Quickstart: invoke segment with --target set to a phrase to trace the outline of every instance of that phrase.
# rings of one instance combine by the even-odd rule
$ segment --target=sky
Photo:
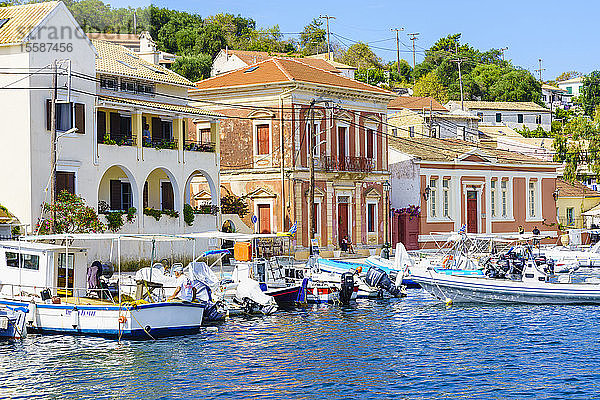
[[[185,0],[155,1],[154,5],[197,13],[204,17],[223,12],[254,18],[258,27],[268,27],[278,24],[283,33],[298,33],[314,18],[323,13],[337,17],[329,23],[332,32],[345,38],[341,40],[343,45],[350,45],[355,41],[362,41],[377,47],[372,49],[385,61],[392,61],[396,59],[395,33],[390,28],[406,28],[400,35],[401,56],[412,65],[412,48],[407,33],[419,32],[416,48],[417,63],[423,59],[423,49],[429,48],[438,38],[454,33],[462,33],[461,43],[467,43],[480,50],[508,47],[506,58],[512,60],[513,64],[529,70],[538,78],[538,59],[542,58],[542,80],[553,79],[564,71],[576,70],[585,74],[600,68],[598,17],[600,13],[600,2],[575,0],[567,1],[541,0],[505,0],[501,2],[481,0],[412,1],[398,0],[394,1],[316,0],[286,1],[208,0],[193,1]],[[148,1],[134,0],[108,0],[115,7],[148,5]]]

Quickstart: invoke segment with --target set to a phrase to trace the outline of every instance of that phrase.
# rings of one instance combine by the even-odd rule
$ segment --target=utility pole
[[[404,28],[391,28],[391,31],[395,31],[396,33],[397,54],[397,71],[400,77],[400,62],[399,37],[399,33],[400,31],[404,31]]]
[[[502,60],[505,61],[505,51],[508,50],[508,45],[507,47],[501,48],[499,49],[502,55]]]
[[[337,19],[333,16],[325,15],[320,15],[319,18],[324,19],[326,19],[327,33],[327,46],[328,50],[327,59],[330,60],[331,49],[330,44],[330,37],[329,20],[332,19]]]
[[[315,180],[313,139],[315,134],[314,113],[315,100],[313,99],[310,104],[310,126],[308,130],[309,133],[308,138],[308,142],[309,156],[308,154],[310,176],[309,189],[309,205],[308,209],[309,229],[309,247],[311,256],[313,251],[312,246],[312,240],[314,237],[315,230],[314,221],[314,206],[315,184]]]
[[[50,181],[50,204],[55,205],[56,195],[56,142],[57,138],[56,131],[56,111],[57,89],[57,62],[55,59],[52,64],[52,68],[53,72],[52,77],[52,91],[50,107],[51,107],[50,115],[51,147],[51,151],[50,170],[51,174]],[[56,213],[53,206],[52,217],[50,224],[50,229],[51,233],[54,233],[54,229],[56,216]]]
[[[546,68],[542,68],[542,60],[541,58],[538,60],[539,64],[539,69],[534,70],[539,73],[539,80],[541,84],[542,82],[542,71],[546,70],[544,69]]]
[[[461,64],[464,60],[458,56],[458,42],[456,42],[455,45],[456,52],[457,58],[449,61],[457,63],[458,67],[459,79],[460,86],[461,104],[461,110],[465,111],[464,110],[464,103],[463,88],[462,79],[461,68]]]
[[[415,44],[415,40],[417,40],[417,35],[418,37],[419,33],[409,33],[408,36],[410,36],[410,40],[412,41],[413,57],[413,72],[416,66]],[[413,75],[413,82],[414,80],[414,73]]]

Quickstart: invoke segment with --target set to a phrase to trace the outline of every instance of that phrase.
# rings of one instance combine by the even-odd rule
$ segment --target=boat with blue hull
[[[15,305],[5,305],[0,307],[0,340],[21,339],[27,335],[26,322],[26,316],[29,308]]]
[[[0,241],[0,306],[27,308],[26,326],[31,331],[44,334],[59,334],[101,336],[113,338],[148,339],[199,332],[207,303],[176,300],[167,302],[165,298],[145,300],[122,296],[120,278],[116,287],[107,285],[106,275],[112,275],[112,269],[107,269],[98,261],[90,264],[87,259],[87,252],[85,248],[24,241]],[[88,239],[99,240],[121,240],[123,235],[53,235],[42,238],[48,240],[61,240],[68,244],[76,240]],[[143,240],[138,238],[129,238],[129,240]],[[144,289],[144,281],[139,284]]]

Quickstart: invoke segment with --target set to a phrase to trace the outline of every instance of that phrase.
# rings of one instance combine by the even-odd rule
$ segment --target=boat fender
[[[443,260],[442,265],[443,268],[449,268],[449,262],[453,260],[453,256],[451,255],[446,255]]]
[[[73,329],[77,329],[79,325],[79,312],[77,308],[75,306],[71,312],[71,324],[73,328]]]
[[[33,326],[35,321],[35,318],[37,310],[37,304],[32,301],[28,306],[27,320],[25,321],[27,322],[29,326]]]
[[[125,324],[127,322],[127,318],[123,315],[120,315],[118,319],[119,323],[121,324]]]
[[[452,306],[453,302],[454,301],[450,298],[446,298],[445,301],[446,306],[448,307]]]

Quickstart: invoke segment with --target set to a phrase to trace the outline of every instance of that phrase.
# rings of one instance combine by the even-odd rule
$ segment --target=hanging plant
[[[408,207],[397,209],[392,209],[392,213],[394,214],[401,215],[408,215],[410,221],[414,218],[419,218],[421,214],[421,211],[419,206],[413,205],[409,205]]]

